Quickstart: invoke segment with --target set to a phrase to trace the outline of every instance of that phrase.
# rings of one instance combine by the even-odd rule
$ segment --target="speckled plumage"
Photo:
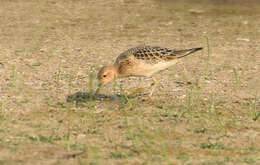
[[[162,61],[167,61],[183,57],[194,52],[198,50],[200,50],[203,48],[196,48],[184,50],[175,50],[167,48],[163,48],[158,46],[139,46],[127,50],[120,54],[116,60],[116,62],[123,60],[129,56],[133,56],[137,59],[139,59],[149,63],[156,63]]]
[[[178,59],[186,56],[192,53],[202,49],[203,48],[195,48],[183,50],[175,50],[167,48],[163,48],[156,46],[137,46],[139,47],[132,48],[125,51],[118,56],[114,64],[110,66],[106,66],[101,69],[98,74],[98,78],[101,84],[105,84],[111,81],[116,78],[119,78],[133,76],[137,76],[152,77],[153,81],[154,81],[154,85],[149,96],[151,97],[154,90],[156,86],[156,79],[152,76],[156,73],[169,67],[175,64],[178,60]]]
[[[137,46],[139,47],[132,48],[127,50],[119,55],[116,60],[114,65],[118,66],[119,77],[136,76],[144,76],[149,77],[153,75],[155,73],[161,70],[163,70],[176,63],[178,58],[180,58],[190,54],[198,50],[200,50],[203,48],[196,48],[184,50],[174,50],[167,48],[163,48],[156,46]]]

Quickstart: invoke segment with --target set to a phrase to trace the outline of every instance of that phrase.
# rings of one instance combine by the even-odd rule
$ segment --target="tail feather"
[[[176,51],[177,56],[175,57],[180,58],[181,58],[186,56],[195,52],[204,49],[201,47],[197,48],[195,48],[183,50]]]

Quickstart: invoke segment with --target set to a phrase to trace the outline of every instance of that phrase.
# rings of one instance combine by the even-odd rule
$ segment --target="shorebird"
[[[100,87],[108,83],[117,78],[123,78],[132,76],[143,77],[148,77],[152,78],[153,82],[150,86],[153,86],[148,97],[151,98],[155,89],[157,85],[157,81],[153,75],[158,72],[164,70],[173,65],[177,63],[178,59],[179,59],[195,52],[202,49],[201,47],[197,48],[188,49],[182,50],[177,50],[155,46],[139,46],[127,50],[120,54],[112,65],[102,67],[99,72],[97,76],[99,82],[99,86],[95,93],[98,93]]]

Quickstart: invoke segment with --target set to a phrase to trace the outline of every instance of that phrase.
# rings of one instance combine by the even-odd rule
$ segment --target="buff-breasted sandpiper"
[[[139,46],[134,48],[129,49],[119,55],[115,61],[113,65],[105,66],[101,68],[97,76],[99,81],[99,87],[106,84],[117,78],[122,78],[126,77],[135,76],[151,77],[153,81],[152,88],[149,97],[151,98],[155,89],[157,85],[157,81],[153,75],[159,71],[164,70],[173,65],[181,58],[193,53],[197,51],[202,49],[201,47],[197,48],[188,49],[182,50],[175,50],[167,48],[164,48],[156,46]],[[98,93],[99,89],[98,87],[96,93]]]

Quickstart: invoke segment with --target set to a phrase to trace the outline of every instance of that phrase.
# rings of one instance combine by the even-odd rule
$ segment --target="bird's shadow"
[[[147,94],[139,94],[131,96],[127,96],[124,94],[107,95],[101,94],[95,94],[88,92],[77,92],[75,93],[67,96],[66,102],[76,102],[78,103],[83,102],[100,101],[116,101],[124,99],[132,99],[145,95]]]

